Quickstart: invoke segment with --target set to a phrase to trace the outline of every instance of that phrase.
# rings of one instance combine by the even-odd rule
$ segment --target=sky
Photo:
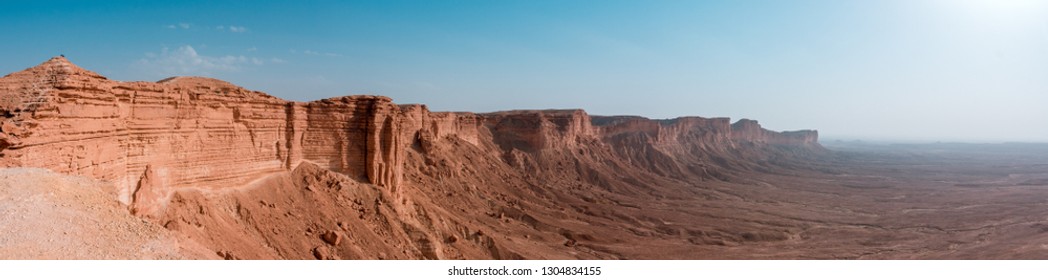
[[[63,53],[75,64],[118,81],[154,81],[173,76],[209,76],[290,100],[305,101],[352,94],[389,95],[396,103],[426,103],[431,110],[487,112],[514,109],[581,108],[594,115],[638,115],[653,118],[688,116],[750,118],[773,130],[818,129],[823,139],[990,142],[1048,142],[1048,1],[1004,0],[766,1],[647,1],[583,0],[487,1],[3,1],[0,17],[6,40],[0,46],[0,75],[21,70]]]

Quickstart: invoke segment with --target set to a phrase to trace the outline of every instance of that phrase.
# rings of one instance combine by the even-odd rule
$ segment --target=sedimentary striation
[[[416,142],[430,143],[435,139],[455,137],[477,146],[482,141],[491,141],[507,153],[549,151],[600,142],[618,149],[622,156],[629,157],[634,144],[668,156],[732,147],[739,142],[817,147],[816,131],[776,132],[764,129],[755,121],[743,119],[731,125],[727,118],[686,117],[669,120],[652,120],[640,117],[591,117],[581,110],[512,111],[483,114],[431,112],[423,105],[395,105],[390,98],[379,96],[345,96],[310,102],[288,101],[213,79],[197,77],[175,77],[155,82],[118,82],[81,68],[58,56],[42,64],[0,79],[0,149],[4,166],[41,167],[64,173],[120,182],[126,203],[142,188],[211,188],[243,184],[273,173],[292,169],[303,161],[377,185],[395,189],[402,177],[404,150]]]
[[[113,182],[119,198],[133,213],[167,224],[190,221],[183,212],[189,191],[218,191],[266,182],[294,182],[321,177],[318,170],[340,174],[344,179],[325,179],[330,185],[347,180],[374,186],[381,193],[379,201],[396,202],[395,213],[412,212],[409,225],[393,229],[416,246],[421,257],[528,257],[524,249],[506,249],[463,219],[433,225],[433,214],[424,214],[424,196],[477,191],[477,184],[497,184],[510,188],[537,188],[551,184],[591,186],[613,192],[632,193],[663,180],[728,180],[732,171],[758,168],[772,156],[793,151],[820,152],[816,131],[776,132],[762,128],[756,121],[692,117],[662,120],[625,116],[591,116],[581,110],[544,110],[485,113],[431,112],[423,105],[399,105],[382,96],[345,96],[309,102],[288,101],[210,78],[176,77],[154,82],[118,82],[80,68],[59,56],[37,66],[0,78],[0,167],[36,167]],[[527,223],[542,232],[551,226],[522,210],[525,203],[507,201],[476,204]],[[435,250],[456,240],[473,240],[480,255],[468,253],[475,249]],[[310,253],[274,250],[270,256],[259,252],[251,257],[310,257]],[[576,242],[580,237],[562,230],[556,233]],[[307,248],[315,255],[329,255],[328,249]],[[530,191],[529,195],[547,197],[552,193]],[[389,206],[367,206],[380,212]],[[587,197],[589,203],[609,198]],[[432,186],[452,186],[442,191]]]
[[[140,187],[168,189],[186,187],[209,188],[243,184],[266,175],[289,169],[306,159],[328,169],[383,186],[396,185],[398,161],[400,108],[384,96],[357,96],[334,98],[305,103],[285,101],[260,92],[247,90],[219,80],[195,77],[177,77],[156,82],[117,82],[78,67],[59,57],[27,70],[9,75],[0,80],[2,124],[3,162],[5,166],[41,167],[60,172],[119,182],[123,188],[123,201],[129,202]]]

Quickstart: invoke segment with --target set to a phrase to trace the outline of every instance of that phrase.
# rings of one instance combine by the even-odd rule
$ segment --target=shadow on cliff
[[[285,259],[381,258],[386,259],[587,259],[703,257],[703,252],[662,252],[684,246],[730,246],[758,242],[780,242],[792,238],[789,227],[776,224],[740,222],[703,223],[731,214],[702,212],[709,209],[735,209],[751,203],[773,184],[754,178],[755,174],[794,176],[799,172],[821,172],[824,153],[815,131],[777,132],[764,129],[755,121],[692,117],[663,120],[618,116],[590,116],[583,110],[508,111],[483,114],[431,112],[423,105],[398,105],[383,96],[344,96],[309,102],[292,102],[210,78],[178,77],[156,82],[118,82],[80,68],[60,57],[0,79],[0,165],[37,167],[114,182],[120,199],[136,214],[206,245],[222,258]]]

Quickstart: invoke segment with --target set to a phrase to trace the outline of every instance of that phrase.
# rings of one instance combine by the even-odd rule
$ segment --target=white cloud
[[[191,24],[187,23],[178,23],[176,24],[171,24],[165,25],[162,27],[169,29],[189,29],[191,26]]]
[[[337,57],[341,57],[344,55],[340,54],[327,52],[319,52],[310,50],[306,50],[301,53],[308,55],[322,56]],[[295,53],[295,50],[292,50],[292,53]]]
[[[245,27],[241,26],[234,26],[230,25],[230,26],[219,25],[214,28],[214,29],[220,31],[225,31],[227,30],[231,32],[238,33],[242,33],[247,31],[249,30]]]
[[[246,50],[246,51],[253,52],[258,50],[257,47],[251,47],[247,49]]]
[[[275,63],[284,62],[278,58],[266,59],[241,55],[209,56],[200,54],[191,46],[185,45],[175,49],[163,48],[159,54],[150,52],[145,54],[145,57],[136,62],[137,66],[165,75],[210,75],[216,72],[234,72],[242,70],[245,66],[260,66],[266,64],[267,61]]]

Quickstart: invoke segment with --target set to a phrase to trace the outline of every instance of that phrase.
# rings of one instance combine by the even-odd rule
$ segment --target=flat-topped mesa
[[[815,130],[800,130],[796,131],[788,131],[780,132],[778,136],[774,137],[773,143],[789,145],[818,145],[818,132]]]
[[[816,145],[818,142],[818,133],[814,130],[806,130],[777,132],[768,130],[761,127],[758,121],[746,119],[742,119],[731,125],[732,131],[732,139],[738,141],[761,143],[780,145],[792,145],[801,146]]]
[[[729,141],[783,145],[812,145],[818,143],[818,131],[810,130],[776,132],[762,128],[756,120],[742,119],[732,124],[729,118],[682,117],[671,119],[656,120],[634,116],[593,116],[593,123],[601,136],[606,139],[622,138],[628,135],[644,135],[650,142],[659,146],[686,144],[717,145],[723,144]]]
[[[603,137],[611,137],[625,133],[643,133],[648,135],[658,142],[671,141],[677,141],[680,136],[686,134],[696,134],[709,141],[721,142],[728,139],[731,134],[731,126],[728,118],[681,117],[670,119],[655,120],[636,116],[593,116],[593,123],[601,132]]]
[[[754,157],[742,158],[738,155],[757,155],[775,148],[770,146],[791,146],[818,152],[817,135],[814,131],[806,131],[781,133],[763,129],[756,122],[744,120],[732,125],[729,118],[682,117],[673,119],[657,120],[634,116],[591,116],[580,110],[528,110],[482,114],[495,142],[504,153],[504,160],[512,166],[538,170],[544,164],[558,164],[575,161],[564,157],[566,154],[595,155],[588,160],[604,160],[607,153],[633,168],[649,171],[659,175],[686,178],[695,174],[705,177],[713,176],[711,165],[738,166],[726,161],[748,161]]]

